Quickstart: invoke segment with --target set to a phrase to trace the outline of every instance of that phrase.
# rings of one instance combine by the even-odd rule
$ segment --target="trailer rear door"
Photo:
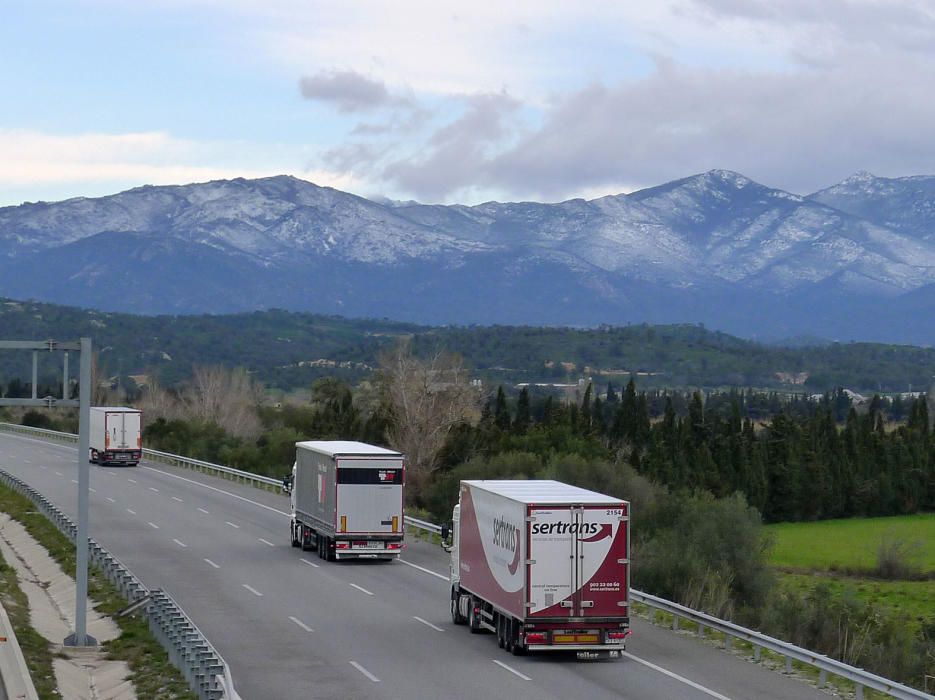
[[[624,615],[628,585],[628,528],[626,503],[599,506],[587,505],[549,507],[530,506],[528,582],[527,602],[531,617],[612,617]]]
[[[336,486],[337,498],[336,531],[340,533],[386,535],[403,533],[403,491],[404,473],[402,460],[340,458],[337,463]]]

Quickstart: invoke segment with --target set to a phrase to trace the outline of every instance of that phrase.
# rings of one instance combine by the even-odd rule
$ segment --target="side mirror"
[[[283,477],[282,484],[282,490],[286,493],[292,493],[293,479],[291,475],[286,475],[288,476]]]
[[[442,542],[446,542],[448,540],[451,533],[450,530],[450,526],[447,524],[442,524],[441,527],[441,536]]]

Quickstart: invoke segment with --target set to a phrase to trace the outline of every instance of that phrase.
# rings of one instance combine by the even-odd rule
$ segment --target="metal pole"
[[[36,400],[37,396],[37,387],[38,365],[38,351],[34,350],[32,360],[32,383],[31,398]]]
[[[63,377],[62,392],[62,399],[67,401],[68,397],[69,371],[69,352],[65,350],[64,355]]]
[[[67,646],[95,646],[98,642],[86,633],[86,618],[88,575],[88,552],[89,488],[90,475],[89,460],[89,431],[91,388],[91,338],[80,338],[79,440],[78,447],[78,524],[76,538],[76,596],[75,633],[64,640]]]

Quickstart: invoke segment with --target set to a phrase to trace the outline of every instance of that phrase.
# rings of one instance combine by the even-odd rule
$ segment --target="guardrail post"
[[[761,647],[755,645],[754,648],[754,660],[758,663],[761,659]]]
[[[827,672],[825,669],[821,669],[819,675],[819,688],[824,688],[827,683]]]
[[[672,630],[674,631],[678,631],[679,627],[679,618],[677,615],[673,615],[672,624]]]
[[[703,624],[699,622],[698,625],[698,633],[699,637],[705,637],[705,628]]]
[[[732,637],[729,635],[725,633],[725,649],[729,651],[732,647]]]
[[[785,659],[785,671],[787,674],[791,674],[793,669],[792,668],[792,659],[790,656],[786,656]]]
[[[859,684],[860,683],[855,683],[855,696],[856,700],[863,700],[863,685]]]

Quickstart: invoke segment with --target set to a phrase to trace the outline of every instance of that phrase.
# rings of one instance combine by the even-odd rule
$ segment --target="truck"
[[[90,407],[89,434],[90,462],[102,465],[109,464],[116,465],[137,466],[142,456],[142,415],[140,410],[126,407]]]
[[[391,560],[398,558],[403,548],[405,467],[403,454],[381,447],[355,441],[304,441],[296,443],[296,458],[291,476],[287,476],[283,483],[284,490],[291,495],[292,512],[291,529],[291,544],[304,550],[315,550],[320,558],[328,560],[359,559]]]
[[[629,633],[630,534],[629,529],[630,506],[627,501],[551,480],[461,480],[459,502],[454,507],[451,525],[442,526],[442,541],[450,552],[450,610],[453,623],[467,625],[472,633],[494,632],[499,646],[517,656],[530,652],[569,651],[582,659],[619,657]]]

